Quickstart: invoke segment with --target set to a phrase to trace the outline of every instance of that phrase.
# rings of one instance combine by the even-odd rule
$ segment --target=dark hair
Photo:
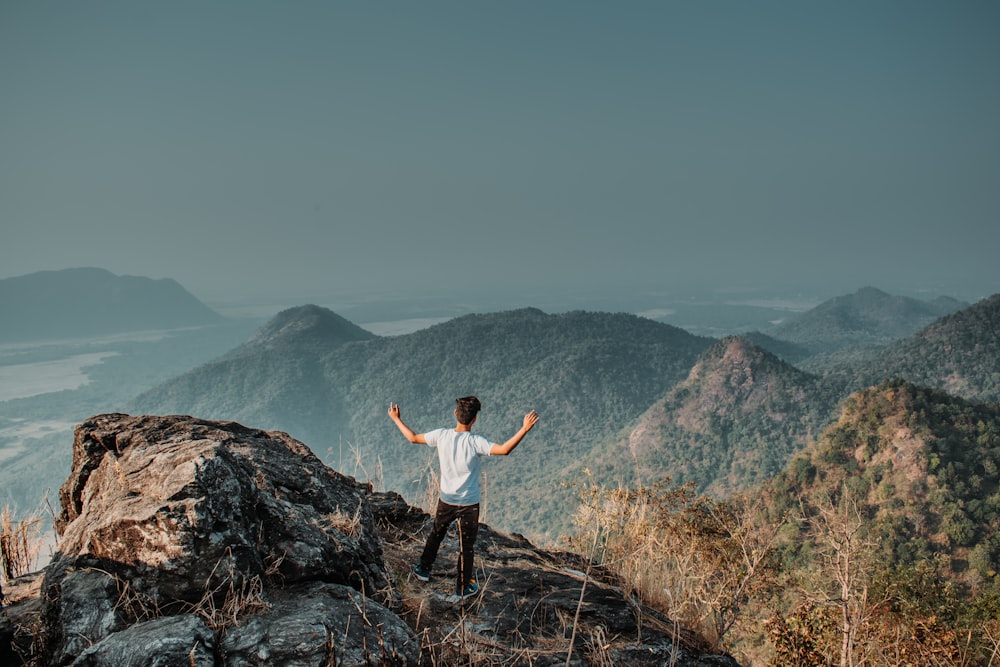
[[[481,408],[481,404],[479,400],[476,396],[467,396],[455,400],[457,406],[455,412],[458,422],[466,426],[470,425],[477,415]]]

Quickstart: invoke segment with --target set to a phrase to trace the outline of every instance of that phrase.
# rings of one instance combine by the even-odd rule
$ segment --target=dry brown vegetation
[[[9,505],[5,505],[0,514],[0,580],[9,581],[33,571],[37,568],[42,543],[41,538],[43,523],[42,517],[33,515],[16,521]]]
[[[578,531],[568,542],[580,553],[593,552],[595,562],[618,576],[624,589],[680,624],[697,632],[714,651],[725,647],[727,636],[741,620],[746,606],[752,604],[772,582],[776,568],[770,553],[778,527],[757,521],[763,514],[745,500],[718,502],[695,494],[692,485],[671,486],[668,480],[644,489],[604,488],[592,482],[583,492],[577,516]]]

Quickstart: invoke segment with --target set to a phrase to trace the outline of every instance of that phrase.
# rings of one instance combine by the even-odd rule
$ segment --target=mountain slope
[[[419,494],[420,481],[432,467],[431,451],[406,444],[385,414],[389,401],[400,403],[405,421],[419,432],[453,424],[454,397],[476,393],[485,403],[475,429],[493,440],[502,442],[518,428],[524,412],[537,408],[543,419],[510,459],[490,460],[485,467],[488,521],[544,535],[572,515],[557,499],[570,493],[560,486],[568,467],[641,413],[686,375],[700,353],[715,341],[633,315],[577,312],[551,316],[535,309],[462,317],[410,334],[387,338],[343,335],[344,326],[330,326],[337,316],[323,309],[309,307],[280,314],[251,341],[222,358],[173,380],[137,398],[131,409],[156,413],[185,413],[207,418],[234,419],[257,427],[284,430],[304,441],[334,466],[350,474],[382,476],[386,487]],[[275,336],[288,338],[278,345]]]
[[[614,475],[628,479],[633,471],[647,482],[668,476],[677,483],[695,482],[698,488],[720,496],[760,483],[781,469],[790,457],[813,439],[828,419],[836,400],[825,392],[818,378],[799,371],[741,337],[728,337],[715,344],[703,354],[685,379],[644,412],[630,432],[607,452],[589,462],[603,476]]]
[[[865,287],[853,294],[833,298],[787,322],[778,325],[764,332],[774,338],[804,346],[814,354],[834,351],[852,346],[884,344],[910,335],[939,318],[954,312],[968,305],[953,299],[940,298],[930,302],[901,296],[893,296],[872,287]]]
[[[804,508],[808,516],[816,499],[838,499],[847,491],[858,503],[861,517],[869,521],[881,563],[895,567],[909,567],[921,562],[944,563],[947,577],[971,585],[996,578],[1000,568],[1000,466],[1000,405],[976,403],[896,379],[854,394],[845,401],[839,419],[765,487],[775,519],[790,509]],[[792,537],[793,546],[804,542],[804,538]]]
[[[83,268],[57,271],[46,271],[0,280],[0,342],[74,338],[146,330],[180,328],[221,323],[224,319],[171,279],[156,280],[132,276],[117,276],[103,269]]]
[[[845,387],[845,393],[878,383],[889,378],[902,378],[919,385],[942,389],[950,393],[970,400],[989,401],[1000,401],[1000,293],[934,322],[910,337],[893,343],[864,363],[843,363],[831,369],[826,376],[829,382]]]
[[[917,384],[944,389],[950,393],[970,399],[1000,401],[1000,293],[958,312],[938,320],[913,336],[889,347],[874,365],[874,372],[883,377],[903,377]]]

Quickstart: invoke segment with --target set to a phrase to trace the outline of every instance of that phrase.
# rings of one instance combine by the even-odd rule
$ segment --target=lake
[[[77,389],[89,383],[89,378],[84,371],[87,367],[98,365],[106,358],[116,356],[119,352],[109,351],[73,355],[61,359],[38,362],[0,366],[0,402],[66,390]]]

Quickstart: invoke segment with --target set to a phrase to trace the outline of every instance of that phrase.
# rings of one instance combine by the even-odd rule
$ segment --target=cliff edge
[[[75,433],[72,472],[60,491],[59,550],[44,571],[6,583],[0,620],[0,660],[3,664],[96,666],[183,665],[430,665],[451,664],[512,665],[599,664],[739,667],[730,657],[706,655],[696,639],[659,614],[634,603],[602,571],[591,572],[577,555],[541,550],[520,536],[502,534],[483,525],[476,550],[481,593],[462,601],[449,594],[458,542],[452,535],[444,542],[431,583],[419,582],[409,574],[431,522],[429,516],[394,493],[380,493],[325,466],[306,446],[281,432],[256,430],[237,424],[190,417],[99,415],[79,425]]]

